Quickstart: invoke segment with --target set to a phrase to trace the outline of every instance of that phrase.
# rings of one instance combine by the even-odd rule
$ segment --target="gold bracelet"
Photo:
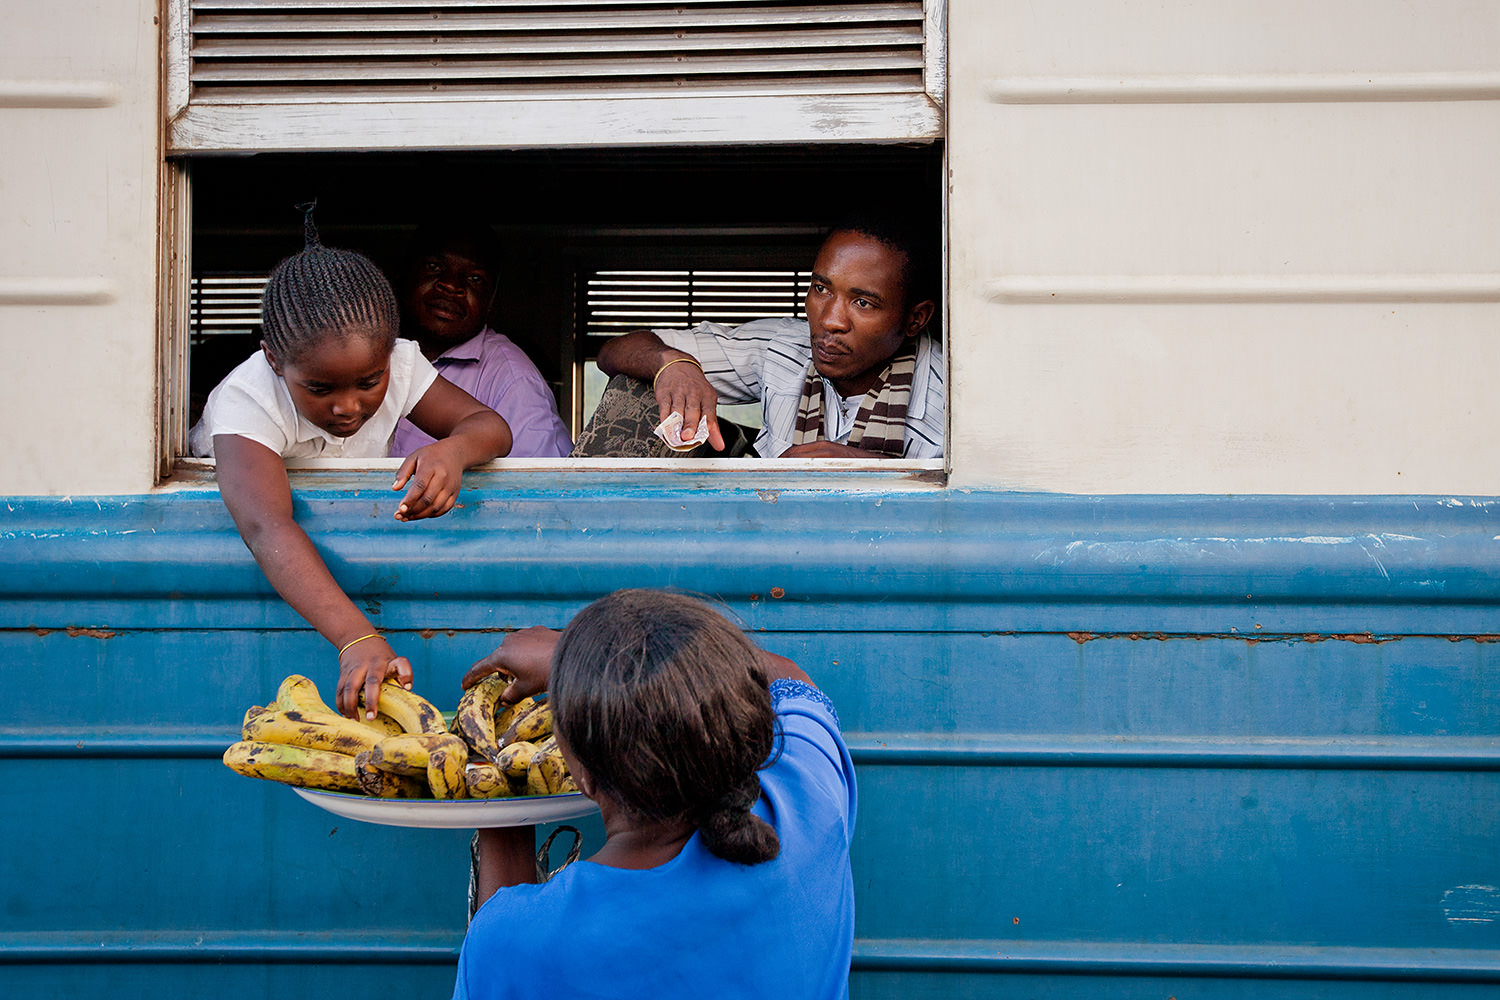
[[[359,637],[349,642],[339,649],[338,655],[341,657],[343,653],[356,644],[367,639],[380,637],[380,633],[371,633]]]
[[[674,364],[684,362],[693,364],[702,374],[702,367],[697,360],[691,357],[679,357],[668,362],[659,368],[653,379],[652,386],[654,392],[661,374],[668,368]]]

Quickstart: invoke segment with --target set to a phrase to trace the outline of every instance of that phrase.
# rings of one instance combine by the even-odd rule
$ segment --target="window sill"
[[[653,489],[791,489],[801,491],[868,489],[894,490],[943,488],[948,483],[946,460],[882,461],[830,459],[691,459],[665,460],[589,458],[560,458],[552,459],[499,459],[466,472],[464,489],[545,489],[559,487],[614,490]],[[294,488],[369,489],[375,481],[390,481],[401,464],[401,459],[305,459],[286,462]],[[172,476],[161,484],[162,489],[213,487],[215,463],[211,459],[185,458],[177,461]]]

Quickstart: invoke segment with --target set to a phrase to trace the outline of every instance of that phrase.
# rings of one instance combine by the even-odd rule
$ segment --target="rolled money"
[[[682,434],[683,415],[674,410],[654,431],[655,435],[662,439],[669,447],[676,451],[686,451],[694,449],[708,439],[707,415],[701,417],[695,434],[689,439],[683,439]]]

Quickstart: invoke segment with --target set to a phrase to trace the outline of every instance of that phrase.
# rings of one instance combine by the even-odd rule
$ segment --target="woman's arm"
[[[768,684],[776,679],[790,679],[800,681],[816,687],[809,675],[794,662],[787,658],[761,649],[761,660]]]
[[[598,360],[599,368],[610,376],[623,374],[652,383],[659,406],[659,419],[664,421],[673,412],[682,413],[684,430],[690,435],[703,416],[707,416],[709,433],[708,443],[716,450],[723,451],[724,443],[717,421],[717,394],[704,375],[696,359],[691,354],[667,346],[651,330],[639,330],[610,340],[601,348]]]
[[[460,492],[463,470],[509,453],[512,443],[511,430],[503,417],[439,375],[410,413],[409,418],[414,425],[437,440],[411,453],[399,469],[393,488],[398,490],[411,483],[395,514],[397,520],[408,520],[440,516],[452,509]]]
[[[281,597],[341,653],[336,705],[342,715],[356,716],[362,690],[372,719],[381,682],[390,675],[409,688],[412,681],[412,667],[406,657],[399,657],[382,637],[366,638],[344,649],[352,641],[377,631],[339,587],[308,536],[293,518],[290,486],[281,458],[262,444],[237,435],[215,435],[214,440],[219,490],[239,533],[265,575]]]

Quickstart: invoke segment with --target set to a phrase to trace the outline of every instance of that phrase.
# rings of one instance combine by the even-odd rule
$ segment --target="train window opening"
[[[316,200],[315,218],[323,244],[364,252],[394,279],[409,236],[424,222],[459,217],[484,222],[495,232],[502,247],[496,295],[488,323],[527,353],[552,389],[569,432],[576,440],[606,382],[594,359],[608,338],[640,328],[686,329],[706,320],[731,325],[762,317],[801,316],[811,262],[827,228],[841,215],[858,210],[876,214],[886,205],[930,215],[934,232],[942,231],[942,153],[940,143],[917,144],[831,144],[818,146],[544,150],[455,153],[302,153],[191,157],[189,275],[186,282],[187,404],[182,411],[191,425],[210,389],[259,347],[259,293],[274,263],[303,248],[301,204]],[[725,409],[725,418],[753,429],[760,421],[757,406]]]

